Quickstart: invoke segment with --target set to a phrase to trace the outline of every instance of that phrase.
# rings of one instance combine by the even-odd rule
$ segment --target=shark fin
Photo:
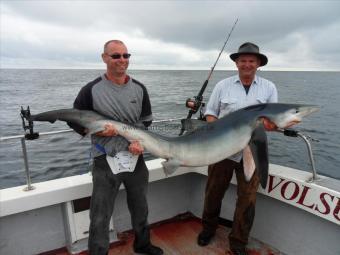
[[[104,128],[97,128],[93,129],[89,129],[89,133],[88,131],[87,135],[91,135],[105,130]]]
[[[207,125],[207,122],[205,121],[200,120],[196,119],[182,119],[181,122],[182,126],[186,132],[192,132],[198,129]]]
[[[174,159],[169,159],[166,161],[160,163],[162,163],[164,172],[166,176],[173,174],[180,166],[180,162]]]
[[[99,125],[95,123],[97,122],[94,122],[89,125],[87,127],[88,130],[87,135],[91,135],[99,132],[105,130],[105,129],[104,125]]]
[[[255,163],[258,175],[259,175],[261,185],[264,190],[267,184],[268,174],[269,164],[268,147],[267,136],[265,132],[265,130],[262,124],[256,127],[253,132],[249,143],[249,146],[252,153],[253,159]]]

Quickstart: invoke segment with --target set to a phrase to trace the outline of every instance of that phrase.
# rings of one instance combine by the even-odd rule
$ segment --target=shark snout
[[[313,113],[318,111],[320,109],[318,106],[314,105],[301,105],[295,108],[295,113],[292,113],[290,117],[288,117],[282,128],[288,128],[301,122],[302,122],[303,117],[307,116]]]
[[[308,116],[309,115],[320,110],[320,107],[315,105],[304,105],[306,106],[301,106],[297,108],[297,118],[301,119],[300,120],[301,122],[302,117]]]

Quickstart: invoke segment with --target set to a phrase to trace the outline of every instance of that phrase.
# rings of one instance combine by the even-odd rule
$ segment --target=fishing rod
[[[219,59],[231,35],[238,21],[238,17],[232,27],[231,31],[230,31],[224,44],[216,60],[209,73],[207,78],[203,84],[197,96],[194,96],[194,98],[188,98],[186,101],[186,107],[190,109],[186,118],[187,119],[191,119],[192,115],[196,113],[203,105],[204,107],[203,98],[203,94],[207,86],[212,74]],[[182,127],[179,136],[180,136],[184,133],[185,129],[185,127],[183,123],[182,122]],[[200,119],[203,119],[203,113],[200,114]]]

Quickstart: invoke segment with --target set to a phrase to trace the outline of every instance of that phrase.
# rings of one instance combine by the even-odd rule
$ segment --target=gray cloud
[[[90,46],[92,51],[88,52],[89,48],[84,46],[76,48],[61,44],[57,49],[53,44],[53,40],[64,29],[68,31],[74,31],[75,36],[86,36],[86,41],[100,32],[105,38],[112,33],[112,38],[121,33],[142,37],[150,41],[155,41],[165,44],[173,44],[188,48],[196,52],[219,51],[236,17],[240,19],[226,49],[227,52],[235,51],[240,44],[245,41],[252,41],[260,45],[264,52],[270,53],[273,57],[281,55],[288,59],[289,54],[296,58],[296,53],[302,49],[301,59],[309,56],[312,62],[322,61],[335,69],[340,69],[338,46],[340,42],[339,32],[340,26],[340,2],[333,1],[167,1],[50,1],[1,1],[2,11],[9,17],[18,17],[38,25],[42,24],[50,26],[51,35],[43,40],[50,38],[50,43],[44,42],[39,48],[34,40],[25,43],[25,47],[29,52],[28,57],[34,55],[49,58],[61,58],[65,56],[81,60],[92,62],[97,60],[99,52],[94,50],[97,46]],[[19,49],[24,40],[16,38],[3,38],[2,56],[13,58],[17,55],[25,55],[25,49]],[[180,61],[181,57],[174,57],[169,61],[161,57],[168,55],[165,48],[163,53],[158,52],[159,58],[152,56],[154,63],[176,64],[176,60]],[[2,20],[2,27],[6,30],[6,20]]]

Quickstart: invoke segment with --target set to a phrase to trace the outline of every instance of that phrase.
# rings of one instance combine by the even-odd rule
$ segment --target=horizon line
[[[93,68],[67,67],[48,67],[40,68],[42,67],[37,68],[17,67],[6,67],[4,68],[0,67],[0,70],[100,70],[104,71],[107,69],[103,68]],[[340,70],[323,70],[303,69],[268,69],[264,70],[258,69],[259,72],[340,72]],[[128,69],[127,72],[130,71],[210,71],[210,69],[145,69],[135,68],[133,69]],[[237,69],[216,69],[213,71],[222,71],[233,72],[237,72]]]

